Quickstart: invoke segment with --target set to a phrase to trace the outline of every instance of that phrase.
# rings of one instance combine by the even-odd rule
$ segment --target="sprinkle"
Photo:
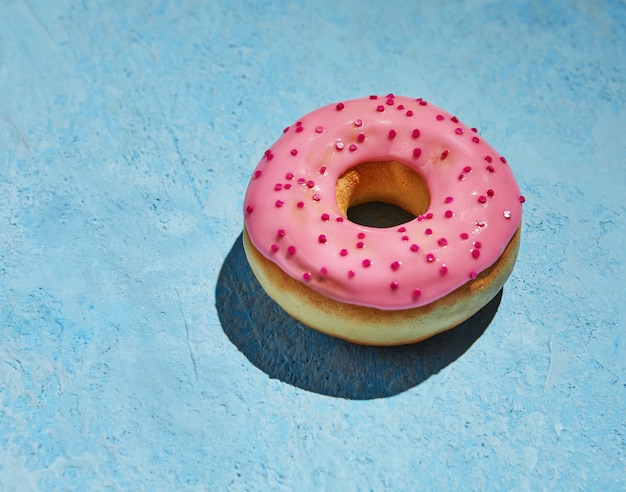
[[[444,120],[444,116],[440,114],[439,113],[436,117],[436,118],[438,121],[442,121]]]
[[[495,193],[493,189],[488,189],[486,192],[486,193],[489,197],[493,197]]]
[[[487,154],[484,158],[485,161],[489,163],[491,163],[493,159],[492,158],[492,157],[488,155]]]
[[[392,105],[394,104],[394,100],[393,97],[388,97],[386,101],[387,106],[388,105]]]
[[[451,122],[452,121],[456,123],[458,123],[459,119],[458,121],[458,117],[454,116],[452,116],[451,118]]]
[[[328,221],[330,219],[330,215],[327,213],[323,213],[321,216],[321,220],[324,221]]]
[[[297,127],[301,127],[302,126],[302,122],[300,121],[299,120],[296,124]]]
[[[410,250],[413,252],[418,252],[420,248],[419,247],[417,244],[413,244],[410,246]]]
[[[363,125],[363,121],[361,119],[357,119],[354,121],[354,125],[358,127],[361,127]]]
[[[348,255],[348,250],[344,248],[345,249],[341,249],[340,254],[341,256],[345,256]]]
[[[286,179],[289,180],[293,180],[294,178],[294,174],[291,172],[287,172],[285,176]]]
[[[425,101],[421,99],[420,98],[419,103],[422,106],[426,106],[428,103]]]
[[[418,138],[421,134],[420,130],[416,128],[412,130],[412,137],[414,138]]]
[[[469,276],[471,279],[475,279],[477,277],[477,273],[475,271],[471,271],[469,274]]]
[[[443,247],[446,246],[447,246],[448,243],[446,239],[445,238],[441,238],[438,240],[438,244]]]
[[[309,272],[305,272],[303,275],[303,279],[306,281],[310,281],[311,279],[311,273]]]
[[[316,185],[315,184],[313,180],[308,180],[306,183],[306,184],[308,188],[312,188]]]
[[[322,175],[324,175],[326,173],[327,167],[325,166],[321,166],[319,170],[319,174]]]
[[[463,240],[467,240],[469,237],[470,236],[466,233],[464,232],[460,234],[460,238]]]
[[[479,258],[480,254],[480,253],[479,249],[472,249],[471,252],[472,257],[476,259]]]
[[[399,285],[397,281],[392,281],[390,285],[390,288],[395,291],[396,290],[397,290]]]
[[[397,232],[402,233],[406,232],[406,227],[403,226],[399,228],[398,227]]]
[[[336,222],[341,223],[344,221],[344,218],[340,216],[336,218]]]
[[[324,129],[323,126],[316,126],[315,131],[315,132],[319,134],[323,133]]]
[[[371,260],[368,259],[364,259],[362,262],[363,267],[367,268],[367,267],[371,266],[372,263]]]
[[[393,261],[390,266],[392,270],[396,271],[397,270],[400,268],[401,264],[399,261]]]
[[[407,235],[405,235],[401,237],[401,240],[406,242],[407,240],[408,242],[409,238]]]
[[[274,187],[275,192],[276,191],[278,191],[282,190],[283,186],[281,183],[276,183]]]
[[[389,139],[393,139],[397,134],[396,130],[392,129],[390,129],[388,133],[388,135]]]
[[[315,201],[319,201],[321,200],[321,196],[317,193],[313,195],[312,198]]]
[[[507,210],[506,209],[503,213],[504,218],[506,219],[510,219],[511,217],[511,211]]]
[[[297,126],[296,131],[298,133],[302,132],[305,129],[301,126]]]
[[[473,126],[470,130],[475,133],[476,133],[478,132],[477,128],[474,127]]]
[[[475,247],[479,249],[481,248],[482,244],[480,241],[475,241],[474,244]]]
[[[306,180],[303,178],[299,178],[297,182],[301,185],[305,185],[306,184]]]
[[[277,232],[277,236],[280,237],[286,236],[285,235],[286,233],[284,229],[279,229]]]
[[[326,235],[322,234],[320,234],[318,238],[319,243],[324,244],[327,242],[327,238]]]
[[[357,236],[360,239],[366,238],[364,237],[366,236],[365,233],[361,232],[359,232]]]
[[[320,270],[320,274],[324,276],[327,275],[328,271],[326,267],[322,267]]]
[[[479,195],[478,202],[482,204],[486,203],[487,199],[485,196],[481,195],[480,197]]]
[[[275,243],[271,245],[271,251],[273,252],[277,252],[279,250],[279,246]]]
[[[431,228],[428,228],[425,230],[425,234],[428,235],[432,235],[433,232]]]
[[[284,189],[287,189],[288,190],[292,188],[292,185],[290,183],[286,183],[285,185],[284,183]]]
[[[288,254],[291,255],[295,254],[296,253],[296,249],[295,246],[291,245],[290,245],[287,250]]]
[[[353,278],[355,276],[355,272],[351,270],[348,271],[348,276],[349,278]]]
[[[506,164],[507,162],[508,161],[504,158],[506,157],[501,156],[500,159],[501,162]]]
[[[357,141],[360,143],[364,142],[365,138],[365,134],[364,133],[360,133],[357,138]]]
[[[301,201],[297,203],[297,207],[299,208],[303,208],[305,206],[304,202]]]
[[[280,200],[276,200],[275,205],[275,206],[279,208],[283,206],[284,205],[284,201]]]
[[[248,213],[252,213],[254,209],[254,207],[250,205],[249,204],[246,208],[246,212]]]
[[[495,169],[492,165],[488,165],[486,168],[488,172],[492,173],[496,170]]]
[[[398,110],[402,110],[404,109],[404,105],[402,104],[398,105],[397,108]]]
[[[298,155],[298,150],[294,148],[294,150],[293,148],[290,152],[292,156],[294,156]]]
[[[431,253],[430,253],[426,255],[426,261],[430,263],[434,261],[435,259],[434,255]]]
[[[379,97],[376,95],[370,95],[369,98],[371,100],[375,100]]]
[[[267,161],[271,161],[274,157],[275,156],[271,153],[267,154],[266,157]]]
[[[522,195],[520,195],[519,198],[519,202],[521,203],[525,203],[526,200],[524,196]]]
[[[336,105],[336,110],[339,111],[343,110],[345,106],[344,103],[341,102]]]
[[[383,105],[378,105],[376,109],[379,112],[383,112],[385,108]]]
[[[414,113],[413,112],[412,110],[407,110],[407,112],[405,113],[407,117],[412,117]]]
[[[350,144],[349,149],[350,152],[353,152],[357,150],[357,145],[353,144]]]
[[[453,217],[454,214],[452,210],[446,210],[444,214],[445,218],[449,218]]]
[[[471,168],[472,169],[470,166],[466,166],[463,168],[463,172],[467,173],[471,172]]]
[[[261,176],[262,172],[261,170],[257,170],[256,172],[255,170],[254,177],[255,179],[259,178]]]
[[[422,152],[421,148],[414,148],[413,151],[413,156],[414,158],[418,158],[420,157]]]
[[[480,140],[479,138],[474,136],[473,138],[472,136],[472,142],[477,144],[481,141]]]
[[[449,151],[448,150],[444,150],[441,154],[440,158],[441,160],[445,160],[447,157],[449,153]]]
[[[414,299],[415,299],[419,298],[421,294],[421,290],[417,288],[415,290],[414,288],[413,295],[412,293]]]
[[[362,242],[357,242],[356,245],[357,248],[362,249],[364,247],[364,243]]]
[[[440,275],[446,275],[448,271],[448,268],[444,265],[442,265],[439,270]]]
[[[455,130],[455,133],[458,135],[462,135],[463,133],[463,129],[459,127],[458,126]]]
[[[425,218],[428,219],[432,219],[434,215],[432,212],[429,212],[425,214]]]
[[[340,140],[338,140],[335,144],[336,149],[338,150],[342,150],[344,147],[344,143]]]
[[[283,129],[283,133],[287,133],[290,127],[288,126]]]

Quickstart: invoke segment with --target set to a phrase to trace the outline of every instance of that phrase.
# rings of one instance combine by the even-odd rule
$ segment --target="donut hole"
[[[392,227],[405,223],[426,212],[430,204],[430,195],[425,180],[416,172],[407,166],[395,161],[377,161],[360,163],[347,171],[338,180],[336,186],[337,205],[347,219],[361,225],[381,228]]]

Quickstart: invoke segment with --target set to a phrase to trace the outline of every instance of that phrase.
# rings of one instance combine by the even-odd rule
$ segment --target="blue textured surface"
[[[626,223],[626,5],[621,1],[308,2],[94,1],[0,0],[0,489],[183,490],[339,490],[492,489],[621,490],[626,480]],[[316,334],[287,318],[258,291],[241,252],[242,200],[251,169],[283,128],[308,111],[337,100],[388,92],[426,98],[474,126],[509,159],[526,197],[523,241],[516,269],[496,302],[471,323],[421,345],[396,349],[363,349]]]

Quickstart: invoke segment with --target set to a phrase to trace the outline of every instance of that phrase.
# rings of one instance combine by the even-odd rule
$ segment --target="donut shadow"
[[[482,334],[493,319],[500,303],[502,289],[492,301],[472,317],[455,328],[416,344],[392,347],[361,346],[329,336],[305,326],[286,313],[265,293],[249,267],[240,235],[235,242],[220,271],[216,288],[216,306],[223,330],[234,345],[247,357],[250,362],[269,376],[302,389],[324,395],[349,399],[364,400],[393,396],[418,385],[463,355]]]

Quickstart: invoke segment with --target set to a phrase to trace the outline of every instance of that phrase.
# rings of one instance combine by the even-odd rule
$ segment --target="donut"
[[[387,94],[337,102],[312,111],[284,129],[281,137],[264,152],[250,179],[243,203],[243,244],[250,267],[265,292],[292,317],[321,332],[362,345],[397,345],[417,342],[454,327],[471,317],[496,296],[513,270],[519,247],[523,197],[507,160],[495,150],[473,129],[462,123],[457,117],[422,99]],[[354,206],[380,201],[410,213],[408,221],[389,227],[376,227],[351,220],[348,213]]]

